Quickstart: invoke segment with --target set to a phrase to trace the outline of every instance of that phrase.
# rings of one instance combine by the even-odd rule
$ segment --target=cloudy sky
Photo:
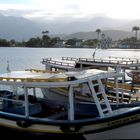
[[[50,20],[50,21],[63,19],[70,20],[70,19],[74,20],[78,20],[89,19],[92,17],[98,16],[102,16],[109,17],[117,19],[139,19],[140,17],[140,7],[139,9],[140,4],[140,0],[0,0],[0,13],[9,16],[16,16],[20,17],[21,16],[26,18],[35,20],[39,19],[44,20]]]

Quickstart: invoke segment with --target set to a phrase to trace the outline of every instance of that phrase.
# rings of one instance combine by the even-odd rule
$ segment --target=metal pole
[[[124,93],[124,81],[125,77],[123,75],[122,80],[122,97],[121,98],[123,99],[121,99],[123,103]],[[124,73],[124,75],[125,75],[125,74]]]
[[[25,104],[25,115],[27,119],[29,116],[29,108],[28,95],[28,91],[27,87],[24,87],[24,89],[25,101],[24,100]]]
[[[116,89],[116,94],[117,106],[119,102],[119,98],[118,87],[118,77],[115,77],[115,81]]]
[[[34,86],[33,89],[33,96],[36,97],[36,90]]]
[[[68,113],[68,119],[72,121],[73,119],[74,121],[74,100],[73,87],[71,85],[69,88],[69,106],[68,110],[69,108]]]
[[[81,63],[80,66],[80,72],[83,68],[83,65]]]

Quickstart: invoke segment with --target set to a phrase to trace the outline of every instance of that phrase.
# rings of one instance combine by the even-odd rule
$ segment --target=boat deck
[[[60,60],[54,60],[51,58],[49,58],[43,59],[42,63],[46,65],[48,65],[58,68],[71,69],[75,67],[77,68],[81,66],[82,65],[88,66],[101,67],[108,67],[106,68],[110,67],[114,68],[119,67],[126,69],[130,69],[134,68],[135,69],[140,67],[140,60],[136,58],[132,58],[116,57],[100,58],[96,59],[92,58],[82,58],[66,57],[62,57],[62,59]]]
[[[79,58],[75,59],[77,58],[66,57],[62,57],[62,60],[74,61],[76,60],[77,62],[75,63],[79,64],[83,64],[97,66],[111,67],[115,68],[113,67],[119,67],[127,69],[131,69],[133,67],[140,67],[140,60],[135,58],[130,58],[116,57],[100,58],[99,59],[87,58]]]
[[[49,64],[51,66],[58,68],[58,67],[62,69],[69,69],[74,68],[76,63],[74,62],[76,61],[66,60],[60,60],[62,61],[58,60],[52,60],[52,58],[45,58],[47,59],[43,59],[42,63],[45,64]]]

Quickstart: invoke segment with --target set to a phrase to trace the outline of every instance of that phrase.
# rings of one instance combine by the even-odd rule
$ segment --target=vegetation
[[[30,38],[30,39],[26,41],[18,42],[12,39],[13,40],[8,41],[5,39],[0,39],[0,47],[20,47],[18,46],[23,47],[53,47],[57,42],[61,40],[59,37],[54,37],[52,38],[49,36],[48,35],[49,32],[47,31],[43,31],[42,34],[43,34],[41,38],[39,37],[34,38]]]
[[[10,42],[8,42],[8,41],[4,39],[0,39],[0,46],[5,46],[6,47],[10,46]]]
[[[85,47],[96,48],[97,45],[100,45],[102,36],[104,35],[105,36],[104,34],[100,34],[103,32],[99,28],[94,31],[97,33],[97,38],[93,39],[84,40],[75,38],[73,38],[63,41],[65,40],[62,40],[58,37],[52,37],[49,35],[49,31],[47,30],[41,32],[42,34],[42,36],[40,37],[33,37],[26,41],[24,41],[18,42],[13,39],[9,41],[8,41],[5,39],[0,39],[0,47],[30,47],[34,47],[38,48],[40,47],[45,48],[52,47],[78,47]],[[140,40],[138,38],[138,32],[140,29],[140,27],[136,26],[132,27],[132,30],[135,34],[136,35],[129,38],[122,39],[120,42],[131,44],[139,44],[140,42]],[[65,45],[63,46],[63,44],[65,41]]]
[[[94,46],[98,43],[98,39],[88,39],[90,40],[86,40],[84,43],[84,45],[85,45],[92,47]]]

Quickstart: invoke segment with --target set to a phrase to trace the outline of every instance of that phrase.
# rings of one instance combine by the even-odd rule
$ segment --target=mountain
[[[105,34],[106,37],[109,37],[113,39],[111,40],[117,40],[129,37],[132,37],[133,36],[132,32],[117,30],[103,30],[102,33]],[[97,38],[97,33],[95,32],[78,32],[76,33],[75,33],[68,35],[64,38],[62,38],[66,40],[72,38],[84,39],[84,40]]]
[[[0,38],[8,39],[8,40],[12,39],[19,40],[25,40],[31,38],[29,37],[39,36],[40,33],[41,35],[41,31],[42,31],[40,26],[34,22],[26,19],[24,18],[17,17],[7,16],[0,15]]]
[[[43,24],[47,27],[49,27],[49,29],[53,34],[56,33],[60,34],[64,33],[71,34],[77,32],[81,32],[94,31],[98,28],[102,29],[100,30],[116,29],[118,30],[119,29],[123,30],[122,27],[126,27],[124,26],[130,22],[129,20],[124,20],[114,19],[106,17],[96,17],[89,19],[85,19],[73,21],[68,22],[64,19],[61,21],[56,21],[48,22],[45,24]],[[126,30],[129,31],[130,31],[130,29]],[[134,23],[133,27],[135,25]]]
[[[75,37],[81,39],[90,39],[97,38],[97,33],[94,31],[98,28],[101,29],[106,36],[110,37],[114,40],[122,39],[123,38],[130,37],[133,35],[131,31],[133,26],[137,26],[140,25],[140,20],[121,20],[104,17],[95,17],[90,19],[74,20],[70,20],[62,19],[49,21],[36,20],[30,20],[22,17],[6,16],[0,14],[0,38],[1,38],[9,40],[13,39],[17,41],[27,40],[32,37],[41,37],[42,35],[42,31],[47,30],[51,33],[48,34],[51,36],[58,36],[64,39],[74,38]]]

